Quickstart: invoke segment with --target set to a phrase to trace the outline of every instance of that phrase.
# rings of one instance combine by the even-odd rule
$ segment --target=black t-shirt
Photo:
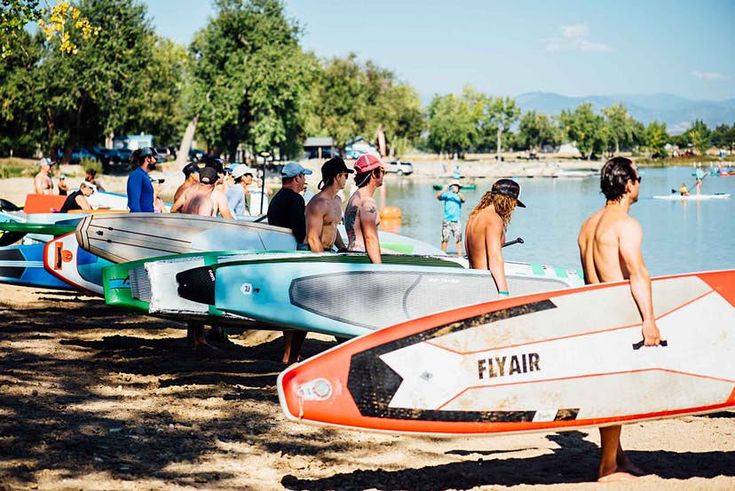
[[[298,244],[303,243],[306,234],[305,217],[305,202],[303,196],[286,187],[278,191],[269,204],[267,215],[269,224],[282,227],[290,228]]]
[[[78,210],[83,208],[76,202],[76,197],[82,195],[81,189],[74,192],[70,195],[68,195],[60,210],[61,213],[66,213],[70,210]]]

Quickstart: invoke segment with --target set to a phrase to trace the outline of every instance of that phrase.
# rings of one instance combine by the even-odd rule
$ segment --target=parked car
[[[386,164],[385,169],[387,173],[394,173],[400,176],[405,175],[411,175],[414,171],[413,164],[409,162],[403,162],[399,160],[392,160],[385,162]]]
[[[99,160],[99,155],[91,150],[85,147],[81,147],[79,148],[74,148],[71,153],[70,162],[72,164],[80,164],[83,159],[91,160],[95,161]]]

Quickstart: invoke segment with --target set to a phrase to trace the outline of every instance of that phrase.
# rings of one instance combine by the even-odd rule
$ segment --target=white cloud
[[[718,72],[704,71],[694,70],[696,71],[692,71],[692,75],[702,80],[708,80],[706,81],[716,80],[724,78],[724,75]]]
[[[560,27],[561,37],[557,37],[549,38],[544,40],[545,45],[544,50],[548,52],[570,51],[593,52],[603,53],[615,51],[608,44],[594,42],[589,40],[590,33],[589,28],[586,24],[578,23],[579,24],[564,25]]]

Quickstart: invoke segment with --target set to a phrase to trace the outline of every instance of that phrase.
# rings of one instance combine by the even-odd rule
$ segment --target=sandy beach
[[[278,405],[275,382],[282,365],[278,360],[282,346],[280,332],[246,331],[232,334],[233,346],[214,356],[188,351],[182,323],[116,311],[94,297],[2,285],[0,292],[0,489],[169,489],[190,488],[271,489],[522,489],[599,489],[595,482],[599,438],[596,430],[503,437],[463,438],[423,438],[325,429],[286,421]],[[622,440],[633,461],[652,474],[639,479],[634,489],[735,489],[735,411],[627,425]],[[304,354],[308,357],[333,345],[329,337],[309,335]],[[604,489],[630,489],[630,484],[607,484]]]
[[[631,483],[598,485],[595,481],[599,452],[597,429],[551,434],[531,434],[505,437],[449,438],[412,437],[328,429],[286,421],[278,404],[275,381],[284,366],[280,361],[282,342],[280,331],[230,331],[233,344],[217,353],[201,354],[187,348],[183,323],[124,312],[107,307],[102,299],[73,293],[0,285],[0,489],[305,489],[309,490],[394,489],[631,489]],[[623,443],[633,461],[650,474],[637,480],[632,488],[647,490],[676,489],[735,490],[735,411],[627,425],[623,430]],[[21,203],[31,186],[31,178],[0,179],[0,197]],[[308,357],[335,345],[332,337],[309,334],[302,355]],[[416,179],[437,179],[440,163],[419,163]],[[110,191],[123,191],[125,176],[102,176]],[[177,186],[176,171],[169,171],[168,190]],[[488,174],[507,172],[499,163]],[[549,166],[539,166],[533,172],[541,172]]]

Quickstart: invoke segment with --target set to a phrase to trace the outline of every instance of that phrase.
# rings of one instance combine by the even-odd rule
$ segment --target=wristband
[[[498,291],[498,294],[501,296],[509,296],[509,291],[505,290],[501,290],[503,291]]]

